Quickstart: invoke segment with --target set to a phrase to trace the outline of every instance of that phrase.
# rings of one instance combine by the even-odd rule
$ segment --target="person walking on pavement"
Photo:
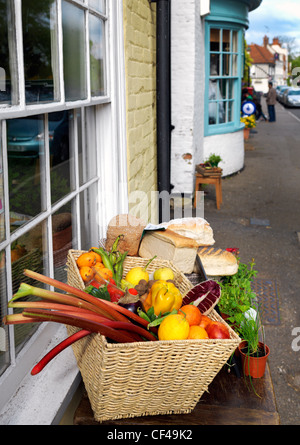
[[[273,87],[273,83],[271,82],[269,82],[269,90],[267,94],[266,102],[268,107],[269,118],[269,122],[275,122],[276,120],[275,108],[276,100],[276,91]]]

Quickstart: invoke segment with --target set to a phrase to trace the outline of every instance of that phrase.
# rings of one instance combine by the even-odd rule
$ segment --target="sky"
[[[246,33],[246,38],[247,44],[255,43],[259,45],[263,45],[263,40],[264,34],[268,36],[271,43],[274,37],[283,36],[294,38],[295,51],[300,53],[300,0],[263,0],[260,6],[255,10],[249,13],[249,27]]]

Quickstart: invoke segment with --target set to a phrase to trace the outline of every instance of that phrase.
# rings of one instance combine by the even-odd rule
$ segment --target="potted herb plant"
[[[213,167],[218,167],[218,165],[222,160],[222,159],[219,155],[213,154],[211,154],[208,159],[205,163],[209,165],[210,167],[215,168]]]
[[[270,351],[268,346],[262,341],[260,341],[260,336],[263,330],[258,312],[259,311],[253,310],[246,313],[238,328],[238,333],[243,340],[238,347],[240,353],[244,375],[254,378],[260,378],[264,375],[266,364]]]
[[[254,258],[247,264],[240,262],[238,257],[239,265],[238,270],[236,274],[229,276],[222,277],[219,283],[221,288],[221,297],[218,305],[223,318],[231,324],[233,328],[239,325],[244,318],[244,313],[250,309],[256,296],[252,289],[251,284],[254,277],[256,276],[257,272],[254,268],[255,265]]]
[[[213,154],[211,154],[207,160],[203,163],[198,164],[196,167],[196,171],[201,174],[205,176],[212,176],[210,175],[217,176],[215,175],[220,176],[222,173],[222,169],[218,166],[222,159],[219,155]]]

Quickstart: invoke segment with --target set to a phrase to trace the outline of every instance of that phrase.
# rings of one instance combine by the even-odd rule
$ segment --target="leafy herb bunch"
[[[221,288],[221,297],[218,305],[221,312],[229,316],[228,320],[233,324],[239,325],[244,318],[244,313],[252,307],[254,306],[254,301],[256,296],[252,289],[251,284],[254,277],[256,276],[257,272],[254,268],[255,263],[253,258],[248,265],[241,262],[240,261],[237,273],[231,276],[222,277],[219,283]]]

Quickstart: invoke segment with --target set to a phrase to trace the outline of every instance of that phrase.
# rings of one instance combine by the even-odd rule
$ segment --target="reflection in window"
[[[84,99],[87,97],[86,84],[86,70],[85,47],[85,21],[84,10],[80,9],[64,0],[62,4],[63,36],[64,79],[65,87],[65,97],[67,101]]]
[[[78,138],[79,160],[79,179],[80,185],[82,185],[89,180],[97,176],[97,165],[95,148],[96,146],[96,141],[95,137],[96,129],[96,107],[89,107],[77,111],[77,124]],[[84,132],[86,138],[82,138],[82,131]]]
[[[53,254],[54,270],[55,278],[60,281],[67,282],[66,270],[65,266],[67,262],[67,257],[69,249],[72,249],[73,243],[73,237],[74,225],[72,215],[72,202],[71,202],[58,211],[52,215],[52,226],[53,248]]]
[[[80,225],[81,241],[82,249],[87,250],[96,243],[98,244],[99,240],[97,239],[98,227],[99,222],[97,216],[102,210],[94,206],[96,201],[99,206],[99,200],[96,199],[97,193],[97,185],[93,184],[92,186],[85,190],[80,193],[80,207],[81,221]]]
[[[239,79],[238,72],[238,31],[224,28],[218,28],[212,27],[210,30],[209,61],[208,116],[208,123],[210,126],[229,123],[234,121],[234,103],[240,100],[240,97],[235,98],[235,91],[237,91],[237,83]]]
[[[39,224],[33,229],[18,238],[11,246],[12,278],[12,289],[13,293],[17,292],[21,282],[24,282],[37,287],[42,287],[42,284],[25,276],[23,272],[25,268],[42,274],[46,273],[44,261],[46,253],[46,224],[44,223]],[[29,323],[29,324],[14,325],[14,334],[16,351],[19,351],[38,327],[38,323]],[[24,298],[25,301],[33,301],[37,298],[30,296]],[[22,308],[14,309],[14,313],[22,312]]]
[[[88,0],[88,2],[89,6],[93,8],[102,13],[105,13],[105,0]]]
[[[105,44],[104,37],[104,25],[102,20],[91,14],[89,16],[90,57],[90,66],[91,88],[91,95],[94,96],[105,95],[105,83],[104,72],[105,74],[104,59]]]
[[[24,54],[25,90],[27,103],[39,103],[59,100],[58,87],[57,31],[55,0],[45,0],[37,2],[36,0],[22,0],[22,7],[23,38]]]
[[[17,79],[17,69],[16,58],[15,41],[13,13],[13,5],[12,1],[6,0],[0,0],[0,40],[1,44],[0,59],[0,104],[17,104],[18,100]]]
[[[71,190],[71,162],[70,149],[71,145],[70,140],[70,122],[74,113],[70,111],[62,111],[60,112],[49,113],[48,118],[50,145],[50,164],[51,170],[50,174],[51,178],[51,203],[53,204],[68,194]]]
[[[42,115],[13,119],[7,121],[7,140],[8,162],[9,191],[11,232],[33,217],[38,215],[46,207],[46,203],[42,202],[41,187],[45,183],[41,179],[41,173],[45,157],[44,128],[44,120]]]

